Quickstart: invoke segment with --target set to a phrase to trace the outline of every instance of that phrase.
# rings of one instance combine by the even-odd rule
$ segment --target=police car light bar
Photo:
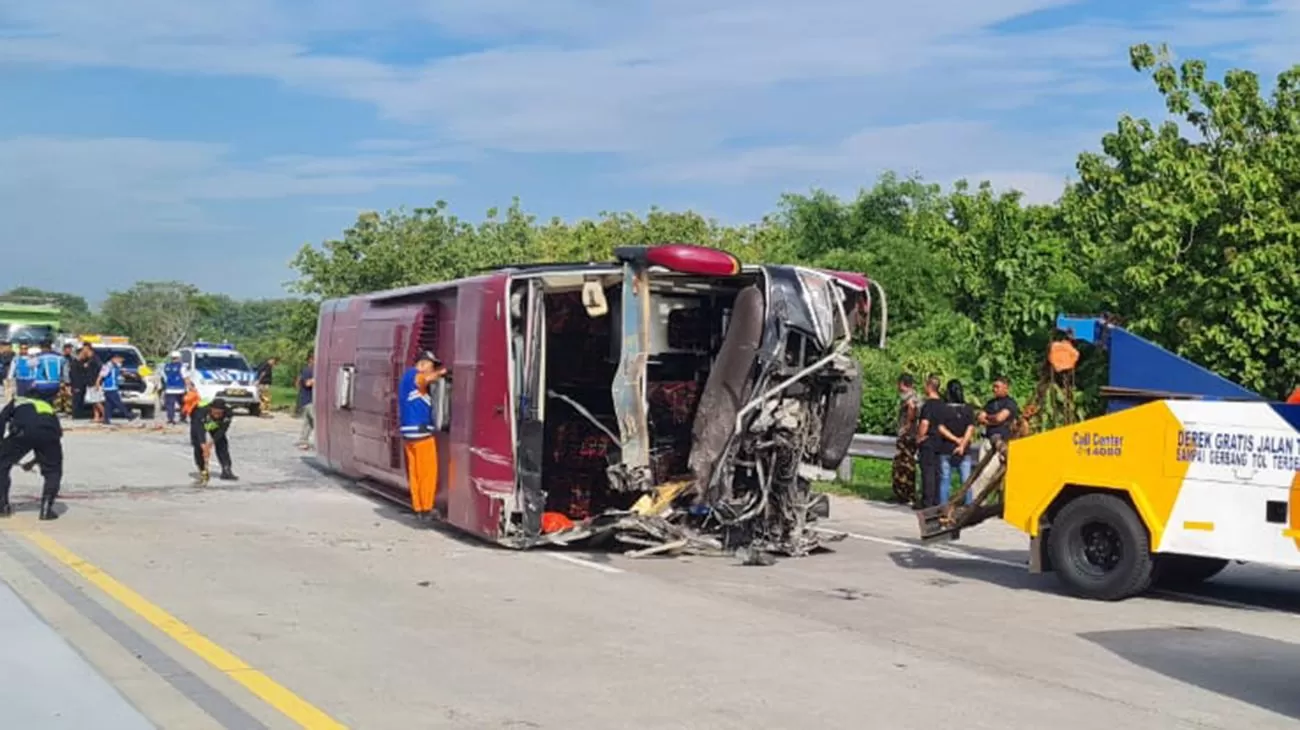
[[[230,342],[225,342],[219,345],[214,344],[202,341],[195,341],[192,346],[196,349],[217,349],[234,350],[234,346]]]

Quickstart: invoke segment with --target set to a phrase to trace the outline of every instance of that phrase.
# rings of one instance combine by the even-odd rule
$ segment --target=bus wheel
[[[1072,593],[1088,599],[1112,601],[1126,598],[1142,592],[1151,585],[1153,573],[1153,560],[1148,533],[1135,511],[1121,498],[1107,494],[1086,494],[1068,503],[1053,520],[1048,547],[1052,566]]]
[[[1210,579],[1227,567],[1229,560],[1199,556],[1171,554],[1160,554],[1155,557],[1155,584],[1164,587],[1189,587],[1197,585]]]

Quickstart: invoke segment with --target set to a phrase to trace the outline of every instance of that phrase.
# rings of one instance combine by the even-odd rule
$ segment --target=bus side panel
[[[358,470],[365,476],[403,490],[407,489],[403,459],[403,445],[398,427],[397,392],[400,378],[407,365],[405,355],[408,351],[422,303],[393,306],[376,306],[372,302],[362,315],[357,337],[356,358],[356,381],[353,410],[353,447]]]
[[[313,400],[317,418],[317,437],[320,455],[331,468],[350,477],[358,477],[352,447],[352,412],[337,407],[339,380],[341,369],[355,364],[357,330],[364,301],[353,299],[324,302],[318,324],[316,373],[317,381]]]
[[[508,402],[508,357],[506,325],[506,275],[501,274],[466,282],[460,286],[457,298],[454,351],[452,360],[451,457],[449,467],[448,521],[453,525],[493,540],[500,539],[502,514],[508,514],[515,489],[512,435]]]

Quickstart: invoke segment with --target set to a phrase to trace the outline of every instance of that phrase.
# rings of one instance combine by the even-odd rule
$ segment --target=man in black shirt
[[[1010,440],[1015,423],[1020,413],[1017,402],[1009,393],[1009,380],[1005,377],[998,377],[993,384],[994,398],[988,401],[978,416],[978,422],[985,427],[985,434],[989,443],[1005,453],[1006,442]]]
[[[83,344],[77,356],[70,365],[69,380],[72,392],[72,409],[74,418],[84,418],[87,414],[86,397],[87,389],[94,386],[97,380],[102,364],[95,355],[92,347],[88,344]]]
[[[256,375],[258,387],[260,416],[269,419],[272,402],[272,395],[271,388],[273,381],[273,372],[278,363],[278,357],[270,357],[257,368]]]
[[[221,467],[220,479],[236,481],[237,477],[233,474],[227,434],[232,418],[231,410],[223,399],[218,398],[198,405],[190,417],[190,432],[194,460],[199,474],[196,484],[207,485],[209,478],[209,463],[211,454],[214,449]]]
[[[945,404],[939,394],[940,378],[936,375],[932,374],[927,377],[925,384],[925,400],[920,409],[920,423],[918,431],[918,441],[920,454],[922,507],[933,507],[939,503],[940,451],[942,438],[938,431],[939,425],[945,414]]]

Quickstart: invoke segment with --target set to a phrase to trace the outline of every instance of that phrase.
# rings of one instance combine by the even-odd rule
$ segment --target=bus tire
[[[1148,532],[1138,515],[1128,503],[1115,495],[1094,493],[1081,496],[1068,503],[1053,520],[1048,547],[1051,562],[1060,579],[1074,595],[1087,599],[1109,601],[1121,600],[1143,592],[1152,584],[1154,564]]]
[[[1195,586],[1212,578],[1228,566],[1229,561],[1225,559],[1177,554],[1157,554],[1155,558],[1155,585],[1173,588]]]

